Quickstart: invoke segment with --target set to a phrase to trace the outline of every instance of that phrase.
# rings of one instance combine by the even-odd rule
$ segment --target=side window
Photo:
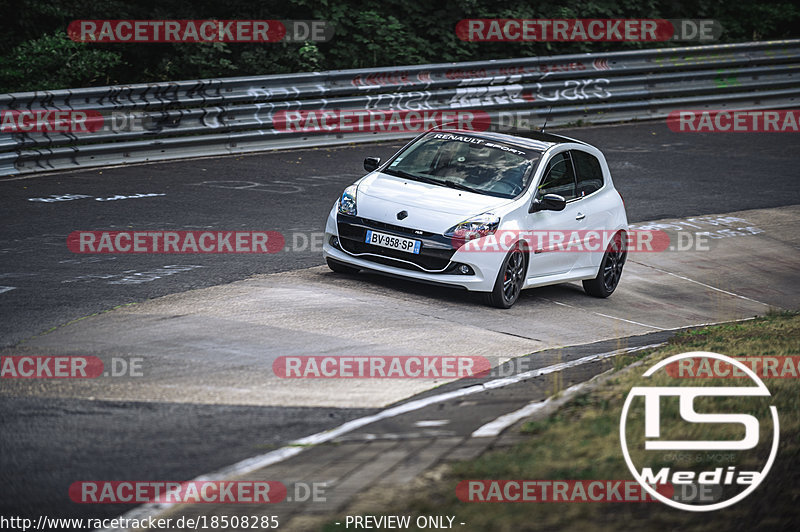
[[[577,196],[580,197],[586,196],[602,188],[604,182],[602,170],[599,162],[597,158],[590,154],[579,150],[574,150],[571,153],[577,175]]]
[[[567,152],[563,152],[556,155],[549,161],[547,170],[538,189],[538,196],[541,197],[547,194],[558,194],[568,200],[576,198],[576,183],[572,163]]]

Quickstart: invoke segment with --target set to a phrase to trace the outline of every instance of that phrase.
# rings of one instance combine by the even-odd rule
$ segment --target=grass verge
[[[455,515],[457,522],[466,522],[465,530],[519,531],[524,530],[698,530],[769,530],[798,529],[800,516],[800,378],[763,379],[772,396],[753,407],[752,398],[714,398],[723,408],[752,414],[763,420],[769,404],[776,406],[780,417],[780,443],[776,461],[771,471],[755,492],[730,508],[700,513],[677,510],[660,503],[466,503],[456,499],[455,488],[459,481],[467,479],[520,479],[543,480],[598,479],[632,479],[622,455],[619,438],[619,424],[622,406],[631,387],[646,384],[641,374],[662,358],[689,351],[710,351],[736,357],[800,355],[800,316],[796,313],[772,313],[762,318],[692,330],[678,334],[665,346],[643,357],[641,353],[615,365],[616,372],[593,392],[575,398],[546,420],[522,424],[521,429],[529,438],[515,447],[491,451],[472,461],[443,466],[416,482],[413,488],[399,491],[393,502],[380,507],[380,515]],[[681,431],[689,438],[696,438],[706,428],[684,424],[665,427],[661,437],[680,439]],[[718,379],[676,379],[663,374],[662,379],[682,380],[681,386],[722,385]],[[679,418],[676,405],[662,407],[662,419]],[[769,423],[762,423],[761,441],[765,448],[771,440]],[[629,424],[641,433],[644,416],[629,416]],[[730,379],[723,384],[729,386],[751,384],[747,379]],[[742,438],[728,425],[729,438]],[[642,362],[626,369],[623,362]],[[667,464],[677,468],[679,464],[672,457]],[[697,411],[702,411],[702,398],[697,401]]]

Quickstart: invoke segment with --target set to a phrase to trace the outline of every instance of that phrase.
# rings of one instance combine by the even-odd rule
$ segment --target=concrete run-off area
[[[275,376],[272,365],[277,357],[311,355],[443,355],[484,356],[495,366],[512,358],[541,350],[755,316],[776,308],[796,308],[800,297],[800,254],[796,229],[800,224],[800,206],[642,223],[634,227],[665,230],[676,244],[690,249],[630,254],[618,291],[606,300],[587,297],[577,282],[525,291],[512,310],[488,309],[467,292],[412,283],[364,273],[353,276],[333,274],[325,266],[255,277],[234,283],[167,296],[79,320],[5,350],[5,354],[98,356],[109,368],[111,359],[137,360],[138,376],[86,379],[9,379],[3,386],[2,394],[135,401],[244,405],[382,407],[445,383],[445,379],[286,379]]]

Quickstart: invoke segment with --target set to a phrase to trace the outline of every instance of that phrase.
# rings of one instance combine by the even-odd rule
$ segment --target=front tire
[[[591,296],[601,298],[607,298],[613,293],[618,285],[627,256],[627,251],[623,245],[622,237],[622,233],[617,233],[605,252],[597,275],[594,279],[582,281],[585,292]]]
[[[486,304],[499,308],[507,309],[514,305],[518,298],[524,285],[527,267],[526,258],[525,254],[518,243],[508,254],[503,262],[497,277],[492,291],[485,294],[484,298]]]
[[[361,269],[345,265],[339,262],[329,258],[327,258],[326,261],[329,268],[333,271],[337,273],[346,274],[357,274]]]

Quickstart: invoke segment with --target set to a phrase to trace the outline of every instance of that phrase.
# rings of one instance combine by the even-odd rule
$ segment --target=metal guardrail
[[[677,109],[782,108],[797,106],[800,95],[800,40],[778,41],[501,60],[234,78],[199,80],[8,94],[0,94],[0,110],[72,110],[100,112],[107,127],[114,113],[134,113],[144,126],[142,130],[126,131],[105,127],[91,133],[0,133],[0,176],[215,155],[235,154],[274,149],[330,145],[409,137],[415,132],[301,132],[276,129],[273,118],[282,111],[337,110],[372,110],[483,111],[498,125],[511,113],[524,112],[539,126],[548,115],[548,125],[609,122],[660,118]]]

